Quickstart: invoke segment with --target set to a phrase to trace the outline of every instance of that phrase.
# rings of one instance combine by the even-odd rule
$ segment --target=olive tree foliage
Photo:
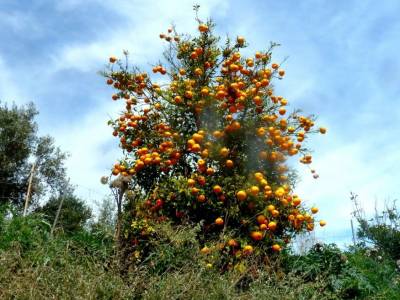
[[[64,164],[67,155],[54,145],[54,141],[51,136],[38,136],[38,126],[35,120],[38,112],[33,103],[18,106],[14,104],[10,105],[0,102],[0,204],[10,203],[18,207],[22,207],[27,193],[29,179],[33,164],[35,164],[32,180],[31,195],[30,205],[37,206],[38,199],[47,192],[54,194],[58,194],[67,188],[69,185]]]

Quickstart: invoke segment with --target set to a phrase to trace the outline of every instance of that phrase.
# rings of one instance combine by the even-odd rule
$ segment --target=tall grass
[[[103,231],[100,226],[66,235],[59,231],[52,239],[49,234],[50,228],[38,214],[24,218],[17,215],[11,218],[0,218],[0,299],[297,299],[400,299],[400,277],[393,260],[378,256],[368,256],[363,249],[355,249],[351,251],[343,252],[333,245],[322,245],[312,248],[308,253],[301,255],[283,253],[279,260],[273,261],[261,268],[254,268],[250,261],[247,265],[223,273],[215,266],[206,265],[207,259],[199,253],[199,245],[196,239],[196,228],[176,227],[165,225],[155,228],[158,237],[151,245],[149,256],[136,263],[132,260],[127,260],[128,272],[121,273],[119,262],[120,256],[115,250],[111,232]]]

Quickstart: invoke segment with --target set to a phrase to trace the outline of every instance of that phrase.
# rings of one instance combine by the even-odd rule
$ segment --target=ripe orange
[[[208,27],[206,24],[200,24],[198,27],[198,29],[199,31],[205,33],[203,32],[207,32],[209,28]]]
[[[115,63],[117,60],[117,58],[113,56],[112,55],[109,59],[110,64],[111,63]]]
[[[202,203],[205,202],[206,198],[205,195],[202,194],[198,196],[197,199],[198,201]]]
[[[202,69],[200,68],[196,68],[194,72],[197,76],[201,76],[203,73]]]
[[[214,174],[214,169],[210,167],[211,168],[207,168],[206,173],[207,175],[211,175]]]
[[[237,42],[239,45],[243,45],[245,41],[245,38],[241,36],[238,36],[237,38]]]
[[[197,163],[198,163],[198,166],[203,167],[205,166],[206,162],[205,160],[201,159],[199,159]]]
[[[273,209],[271,213],[272,215],[272,216],[276,218],[278,215],[279,217],[279,211],[275,209],[274,210]]]
[[[277,244],[275,244],[272,246],[272,250],[276,252],[282,251],[281,250],[281,246]]]
[[[323,220],[322,219],[319,223],[321,227],[325,226],[327,223],[327,222]]]
[[[275,194],[277,197],[281,197],[285,194],[285,190],[281,187],[279,187],[275,192]]]
[[[243,190],[239,190],[241,191],[238,191],[236,195],[238,199],[238,200],[243,201],[247,198],[247,193]]]
[[[207,88],[203,88],[201,91],[201,94],[205,96],[209,94],[209,90]]]
[[[214,193],[218,194],[222,193],[222,189],[221,186],[217,185],[216,184],[213,188]]]
[[[231,160],[226,160],[226,164],[225,162],[227,168],[232,168],[234,166],[234,162]]]
[[[229,153],[229,149],[225,147],[224,147],[219,151],[221,152],[219,152],[222,157],[227,157]]]
[[[257,196],[259,192],[260,191],[258,186],[251,186],[250,191],[253,196]]]
[[[251,238],[255,241],[259,241],[262,240],[263,236],[263,234],[259,231],[254,231],[250,233]]]
[[[272,231],[274,231],[276,229],[277,225],[277,223],[273,221],[272,221],[268,223],[268,228]]]
[[[319,129],[320,133],[325,134],[327,130],[325,129],[327,128],[322,127],[320,128]]]
[[[220,217],[219,217],[215,220],[215,224],[220,225],[218,226],[222,226],[224,224],[224,220]]]
[[[239,66],[235,64],[231,64],[229,67],[229,69],[231,72],[235,72],[239,71]]]
[[[254,176],[257,181],[261,181],[264,177],[262,173],[261,172],[258,172],[254,173]]]
[[[213,136],[216,138],[218,138],[222,137],[223,133],[220,131],[217,130],[213,132]]]
[[[252,254],[253,250],[253,247],[251,245],[247,245],[243,247],[243,254],[248,255]]]
[[[292,202],[293,206],[297,206],[300,205],[301,201],[301,199],[296,197],[297,198],[294,198]]]
[[[193,134],[192,138],[198,143],[199,143],[203,140],[204,136],[200,134],[196,133],[194,134]]]
[[[312,207],[311,210],[312,213],[314,214],[318,213],[319,209],[316,207]]]
[[[185,92],[185,97],[191,99],[193,96],[193,92],[189,90],[188,90],[186,91]]]
[[[264,224],[266,221],[266,217],[263,215],[258,215],[256,219],[257,219],[258,224]]]
[[[233,247],[237,247],[238,245],[238,244],[234,239],[230,239],[228,242],[228,246]]]
[[[180,96],[176,96],[174,99],[175,103],[177,104],[181,104],[183,102],[181,97]]]
[[[191,149],[193,152],[199,152],[201,150],[201,146],[198,144],[194,144]]]

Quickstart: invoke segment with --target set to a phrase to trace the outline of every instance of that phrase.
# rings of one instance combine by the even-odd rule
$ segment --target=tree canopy
[[[14,104],[10,106],[0,102],[0,203],[11,203],[20,207],[22,206],[27,192],[29,177],[32,169],[32,165],[35,164],[32,180],[31,201],[33,205],[37,204],[38,197],[49,191],[56,194],[69,186],[64,163],[67,155],[54,145],[54,141],[51,136],[38,136],[38,126],[35,119],[38,113],[33,103],[19,106]]]

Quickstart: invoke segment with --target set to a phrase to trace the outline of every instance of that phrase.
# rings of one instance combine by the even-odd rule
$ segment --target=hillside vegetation
[[[5,217],[3,212],[1,224],[0,247],[0,299],[214,299],[399,299],[400,291],[400,274],[396,268],[395,261],[382,251],[374,252],[363,246],[342,251],[334,245],[316,245],[305,255],[296,255],[289,251],[281,253],[280,259],[258,271],[251,269],[251,264],[230,272],[221,274],[217,269],[204,265],[196,239],[196,229],[182,227],[177,229],[165,224],[156,229],[160,237],[160,242],[154,244],[151,258],[141,263],[131,273],[121,273],[118,264],[118,254],[114,247],[113,232],[107,224],[94,223],[76,232],[65,234],[60,227],[54,237],[50,237],[50,227],[43,215],[33,214],[25,218],[18,215]]]

